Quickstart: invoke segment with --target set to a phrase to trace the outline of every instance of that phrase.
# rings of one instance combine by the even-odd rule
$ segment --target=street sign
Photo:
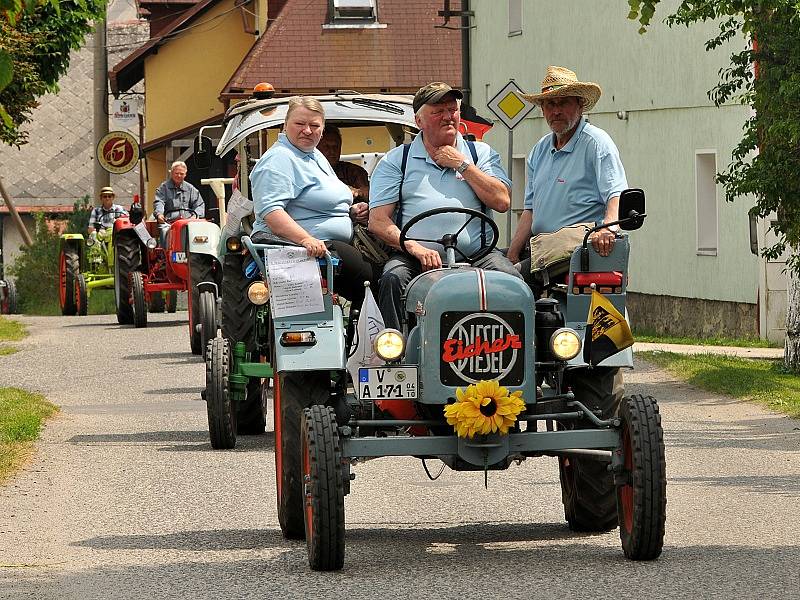
[[[111,173],[118,174],[126,173],[135,167],[139,159],[139,146],[137,141],[130,133],[123,131],[113,131],[104,136],[97,145],[97,159],[105,170]]]
[[[139,104],[138,99],[132,98],[126,99],[116,99],[112,100],[111,113],[111,117],[115,127],[123,129],[138,126],[138,112]]]
[[[536,106],[536,105],[522,97],[522,91],[513,80],[507,83],[490,101],[487,106],[510,131],[523,120]]]

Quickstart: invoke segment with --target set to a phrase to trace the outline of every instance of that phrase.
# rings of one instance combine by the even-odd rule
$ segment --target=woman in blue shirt
[[[261,157],[250,176],[256,217],[253,234],[254,241],[259,241],[259,232],[273,234],[303,246],[310,256],[320,257],[329,249],[339,255],[342,261],[341,271],[335,283],[336,291],[351,301],[355,309],[361,306],[364,295],[364,281],[373,279],[371,267],[350,243],[354,231],[350,211],[354,196],[349,187],[338,179],[326,157],[316,148],[324,129],[324,109],[314,98],[297,96],[289,100],[283,133],[279,134],[277,142]]]

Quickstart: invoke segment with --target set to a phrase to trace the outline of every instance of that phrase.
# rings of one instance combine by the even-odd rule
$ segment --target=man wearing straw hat
[[[524,208],[508,253],[509,259],[516,263],[520,258],[520,251],[531,236],[539,233],[556,231],[567,226],[588,222],[599,223],[617,221],[619,197],[622,191],[628,187],[624,170],[617,147],[606,132],[588,122],[582,115],[595,106],[602,92],[596,83],[578,81],[576,73],[563,67],[549,66],[541,87],[541,93],[523,96],[540,106],[551,131],[537,142],[528,156]],[[597,367],[591,369],[581,368],[567,371],[566,382],[580,400],[594,408],[600,408],[606,418],[615,413],[624,393],[623,379],[619,368]],[[611,252],[618,226],[596,231],[591,238],[592,245],[604,257]],[[525,279],[531,284],[531,260],[529,256],[517,265]],[[609,477],[605,483],[613,486]]]
[[[564,227],[590,221],[598,224],[617,220],[619,195],[627,186],[626,177],[617,147],[606,132],[588,122],[582,115],[595,106],[602,92],[598,83],[580,82],[574,72],[563,67],[550,66],[542,83],[541,93],[522,96],[540,106],[551,131],[537,142],[527,158],[527,180],[523,212],[508,252],[509,260],[520,263],[519,268],[526,278],[530,272],[530,257],[520,262],[520,251],[531,236],[539,233],[556,231]],[[602,256],[607,256],[613,247],[617,226],[595,232],[590,239],[594,247]]]
[[[89,219],[88,230],[88,234],[108,228],[113,227],[114,222],[117,218],[128,214],[122,206],[114,203],[115,195],[113,188],[107,186],[100,189],[100,195],[101,205],[93,208]]]

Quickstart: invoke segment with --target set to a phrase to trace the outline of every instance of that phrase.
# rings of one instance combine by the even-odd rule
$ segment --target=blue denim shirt
[[[189,218],[195,215],[185,209],[193,209],[199,218],[204,218],[204,201],[198,190],[190,183],[184,181],[178,187],[171,178],[159,185],[156,191],[153,214],[156,217],[163,214],[168,221],[173,221],[179,218]],[[169,212],[181,210],[179,212]]]

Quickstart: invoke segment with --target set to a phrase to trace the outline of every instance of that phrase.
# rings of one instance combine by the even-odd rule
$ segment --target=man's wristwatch
[[[463,174],[468,168],[471,164],[465,161],[462,161],[455,169],[459,174]]]

